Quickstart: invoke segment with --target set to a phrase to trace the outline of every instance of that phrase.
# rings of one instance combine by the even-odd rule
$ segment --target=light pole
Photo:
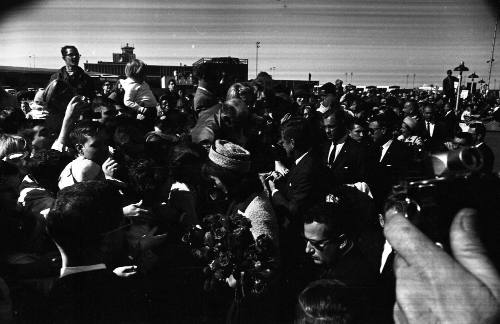
[[[497,16],[495,28],[494,33],[492,46],[492,50],[490,60],[487,61],[488,64],[489,62],[489,68],[488,81],[487,85],[490,86],[491,75],[492,67],[494,60],[494,54],[496,39],[499,16]]]
[[[413,76],[413,80],[412,89],[416,88],[415,87],[415,81],[416,75],[414,72]]]
[[[260,47],[260,42],[258,42],[260,41],[256,42],[256,78],[258,74],[258,50]]]
[[[409,76],[409,74],[407,74],[406,77],[406,90],[408,88]]]
[[[459,71],[459,81],[457,91],[456,103],[455,112],[459,111],[458,110],[458,107],[461,89],[461,87],[462,75],[463,71],[469,71],[469,69],[464,65],[464,61],[462,61],[459,66],[455,67],[454,70],[455,71]]]

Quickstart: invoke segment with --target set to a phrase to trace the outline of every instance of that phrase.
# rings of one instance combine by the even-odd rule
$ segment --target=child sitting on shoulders
[[[146,76],[146,64],[140,60],[134,59],[128,63],[125,68],[125,72],[127,79],[120,81],[125,92],[124,95],[124,105],[130,108],[138,114],[137,119],[155,118],[156,114],[156,107],[158,103],[149,85],[145,82]]]

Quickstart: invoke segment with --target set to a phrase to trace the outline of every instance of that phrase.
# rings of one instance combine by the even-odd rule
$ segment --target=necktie
[[[336,153],[336,149],[337,143],[335,142],[333,142],[334,145],[329,158],[328,163],[330,166],[333,165],[335,158]]]
[[[430,122],[427,122],[427,132],[429,135],[430,136],[431,136],[430,129]]]

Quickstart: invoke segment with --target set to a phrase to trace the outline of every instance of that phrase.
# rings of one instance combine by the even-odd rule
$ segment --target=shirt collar
[[[391,139],[388,141],[383,145],[382,146],[383,149],[388,149],[391,144],[392,144],[393,140]]]
[[[198,86],[197,88],[206,92],[210,94],[212,94],[212,92],[205,88],[201,86]]]
[[[308,151],[306,152],[298,158],[295,162],[296,165],[298,165],[298,163],[310,152]]]
[[[96,270],[99,270],[106,269],[106,265],[102,263],[98,264],[81,266],[69,267],[62,267],[60,271],[60,276],[61,278],[68,275],[84,272]]]

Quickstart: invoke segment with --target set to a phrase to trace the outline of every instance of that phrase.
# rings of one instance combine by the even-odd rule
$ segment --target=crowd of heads
[[[70,267],[89,260],[108,262],[107,255],[111,255],[115,266],[117,258],[115,250],[144,257],[140,262],[158,262],[161,253],[152,261],[137,251],[137,238],[178,231],[177,239],[189,226],[203,223],[203,217],[214,211],[222,212],[264,193],[273,204],[273,219],[279,224],[285,246],[291,232],[283,220],[291,216],[274,205],[275,191],[258,173],[270,175],[279,161],[284,166],[278,177],[284,176],[308,153],[320,156],[332,146],[335,161],[335,146],[351,140],[358,143],[370,167],[382,161],[379,154],[390,141],[398,141],[405,145],[411,157],[405,165],[417,175],[423,155],[470,147],[484,143],[487,131],[482,121],[494,119],[500,103],[492,94],[473,93],[458,103],[440,93],[415,90],[380,92],[373,88],[363,90],[351,85],[344,86],[341,80],[325,84],[315,94],[312,87],[287,88],[262,71],[254,80],[229,83],[207,63],[195,68],[194,76],[198,79],[198,89],[180,88],[172,78],[159,96],[151,91],[147,82],[147,65],[136,58],[126,64],[124,77],[114,81],[105,80],[99,85],[87,83],[84,72],[77,69],[80,55],[75,46],[64,46],[61,51],[65,66],[49,85],[32,99],[20,98],[27,106],[1,93],[0,132],[0,209],[14,219],[18,213],[31,214],[35,225],[31,232],[11,233],[10,236],[43,237],[47,232],[42,250],[2,249],[0,264],[8,264],[8,256],[18,253],[38,253],[42,255],[55,250],[50,244],[51,238]],[[322,200],[298,207],[301,233],[294,238],[311,263],[331,268],[354,248],[363,230],[352,215],[353,209],[337,201],[335,196],[332,201]],[[307,286],[298,296],[297,323],[353,323],[358,308],[345,282],[322,279]],[[439,123],[446,123],[446,131],[435,141],[427,126],[430,122],[436,135]],[[339,188],[321,185],[323,197]],[[188,201],[176,201],[182,191],[191,193]],[[384,188],[374,193],[382,201],[387,193]],[[368,176],[360,182],[370,185],[377,182]],[[70,101],[71,96],[81,98],[79,106]],[[41,198],[49,207],[42,210],[38,204]],[[34,111],[43,110],[44,114],[30,114],[29,107]],[[330,160],[329,154],[323,161],[326,168]],[[116,238],[123,229],[127,235]],[[44,194],[34,195],[34,190]]]

